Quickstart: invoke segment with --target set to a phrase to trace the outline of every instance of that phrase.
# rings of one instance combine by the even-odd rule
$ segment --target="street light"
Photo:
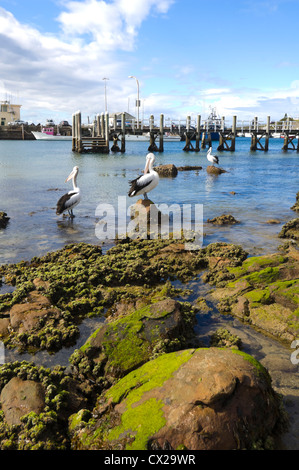
[[[106,81],[104,83],[105,83],[105,111],[107,114],[107,99],[106,84],[107,79],[108,81],[110,79],[108,78],[103,78],[102,80]]]
[[[130,76],[127,78],[134,78],[136,80],[137,86],[137,100],[136,105],[137,103],[137,129],[139,129],[139,109],[140,105],[139,96],[139,83],[138,79],[134,76]]]

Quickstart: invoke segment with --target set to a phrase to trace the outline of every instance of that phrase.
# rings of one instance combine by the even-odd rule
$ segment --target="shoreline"
[[[9,309],[23,308],[24,296],[28,305],[39,303],[39,309],[43,311],[42,323],[47,316],[51,321],[43,327],[48,333],[52,327],[52,338],[41,335],[40,322],[38,330],[34,335],[34,326],[28,333],[21,331],[13,340],[14,346],[31,349],[46,348],[53,354],[62,347],[59,341],[63,338],[66,346],[78,337],[78,326],[69,322],[69,316],[75,314],[80,323],[90,309],[97,315],[104,313],[106,325],[125,320],[141,307],[168,299],[184,298],[184,293],[181,288],[191,282],[195,271],[203,275],[205,286],[209,285],[214,292],[223,289],[226,283],[232,282],[232,274],[236,279],[243,274],[242,265],[253,261],[243,249],[232,244],[214,243],[202,249],[200,256],[191,256],[185,253],[180,244],[168,241],[164,243],[155,241],[146,249],[147,240],[140,242],[131,242],[131,249],[123,241],[103,255],[100,247],[80,243],[71,245],[40,258],[33,258],[30,263],[17,263],[15,271],[10,265],[6,274],[12,283],[19,283],[18,279],[22,279],[22,287],[17,294],[18,304],[13,302]],[[200,345],[188,326],[189,333],[179,341],[172,345],[172,339],[161,343],[155,354],[168,354],[171,349],[180,350],[192,345],[196,347]],[[259,273],[268,268],[274,269],[285,263],[282,254],[277,260],[270,256],[258,257],[265,260],[259,265],[251,264],[252,273],[259,278]],[[86,350],[86,345],[72,354],[77,374],[82,378],[86,373],[86,356],[79,351]],[[181,300],[189,309],[189,321],[194,326],[194,314],[199,315],[204,312],[203,302],[200,307]],[[72,268],[65,292],[73,294],[64,301],[61,300],[62,278],[65,283],[66,265]],[[101,286],[97,293],[84,293],[84,277],[88,276],[88,282],[95,286]],[[154,268],[147,266],[146,273],[141,272],[145,267],[140,251],[148,259],[153,256],[157,258]],[[93,271],[90,267],[97,258],[109,261]],[[220,344],[228,339],[230,328],[222,327],[224,338],[220,338]],[[176,289],[168,277],[180,280],[180,288]],[[78,275],[82,285],[80,293],[72,284],[78,281]],[[13,298],[14,292],[7,295],[6,300]],[[225,310],[219,315],[224,319],[227,314]],[[86,275],[86,260],[90,264]],[[50,296],[50,305],[44,300]],[[67,310],[67,315],[58,313]],[[55,321],[59,323],[59,328],[55,327]],[[191,309],[195,310],[190,318]],[[201,326],[197,321],[197,330]],[[239,316],[238,320],[245,321]],[[111,281],[114,286],[111,290]],[[236,335],[232,335],[233,341]]]

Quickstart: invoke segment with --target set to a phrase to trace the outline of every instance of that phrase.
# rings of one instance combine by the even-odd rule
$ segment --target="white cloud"
[[[134,46],[138,30],[142,23],[153,10],[159,13],[166,13],[172,4],[174,0],[115,0],[111,3],[107,3],[102,0],[87,0],[83,1],[71,1],[66,6],[68,12],[62,12],[58,18],[64,33],[68,36],[84,35],[91,36],[97,45],[106,50],[118,48],[125,50],[132,50]]]

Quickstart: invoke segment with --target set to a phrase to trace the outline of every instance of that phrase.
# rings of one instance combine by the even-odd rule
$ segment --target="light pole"
[[[109,80],[109,78],[104,78],[101,80],[105,80],[104,81],[105,86],[104,84],[105,94],[105,111],[107,114],[107,99],[106,84],[107,80]]]
[[[136,80],[137,86],[137,129],[139,129],[139,109],[140,105],[139,96],[139,83],[138,79],[134,76],[130,76],[127,78],[134,78]]]

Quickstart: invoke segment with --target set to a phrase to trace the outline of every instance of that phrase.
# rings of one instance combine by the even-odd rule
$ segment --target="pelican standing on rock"
[[[146,163],[143,175],[131,181],[130,180],[131,187],[128,193],[129,197],[138,196],[142,194],[144,195],[144,199],[148,199],[147,193],[152,190],[158,185],[159,181],[159,176],[157,172],[153,170],[153,166],[155,159],[154,153],[149,153],[146,158]]]
[[[208,161],[209,161],[214,165],[216,162],[218,165],[219,161],[219,160],[217,156],[215,155],[211,155],[212,147],[210,146],[208,151],[207,153],[207,157]]]
[[[73,212],[73,208],[79,204],[81,198],[80,189],[77,185],[76,181],[79,170],[78,166],[75,166],[65,182],[72,180],[73,184],[73,190],[70,191],[62,196],[57,203],[56,214],[59,215],[66,211],[68,211],[70,218],[74,218]]]

